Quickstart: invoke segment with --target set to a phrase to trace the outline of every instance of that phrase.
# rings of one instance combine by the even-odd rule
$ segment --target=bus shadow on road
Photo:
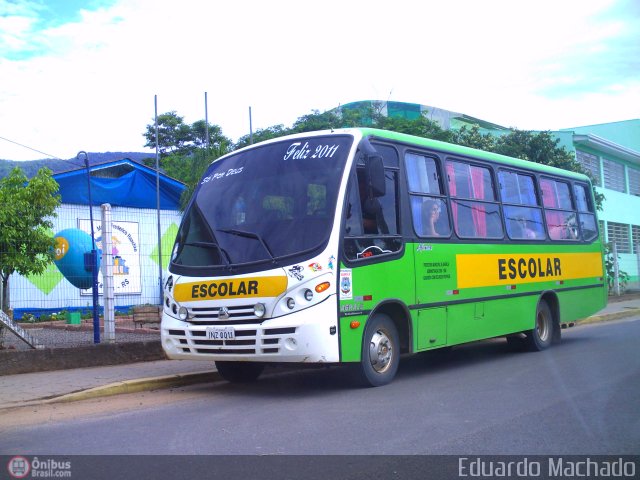
[[[269,397],[284,397],[312,395],[363,388],[354,382],[352,371],[353,365],[290,365],[282,364],[270,366],[257,382],[245,384],[216,383],[216,389],[233,394],[262,394]],[[470,368],[480,367],[492,363],[501,363],[507,360],[513,365],[520,364],[524,365],[531,361],[531,356],[539,353],[527,352],[524,345],[509,344],[504,337],[500,337],[466,344],[427,351],[402,357],[395,381],[423,377],[435,374],[450,373]],[[563,337],[562,343],[540,353],[544,354],[583,343],[590,339],[582,337]]]

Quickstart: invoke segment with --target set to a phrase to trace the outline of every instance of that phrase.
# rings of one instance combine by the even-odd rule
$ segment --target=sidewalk
[[[49,402],[73,401],[122,393],[129,393],[163,387],[176,386],[208,381],[212,382],[219,378],[213,362],[177,360],[157,360],[118,365],[69,369],[12,375],[0,376],[0,409]]]
[[[157,360],[119,365],[82,368],[0,376],[0,410],[19,406],[87,399],[110,395],[205,382],[212,382],[220,379],[213,362],[199,361]],[[640,314],[640,295],[633,295],[627,300],[612,300],[606,308],[594,315],[577,323],[579,325],[618,319]]]

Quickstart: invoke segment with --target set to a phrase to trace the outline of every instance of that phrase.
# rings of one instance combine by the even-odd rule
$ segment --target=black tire
[[[264,363],[252,362],[219,361],[215,363],[218,373],[226,380],[232,383],[249,383],[255,381],[262,373],[265,367]]]
[[[364,333],[360,363],[355,367],[356,379],[362,386],[373,387],[381,386],[391,382],[395,376],[398,368],[400,356],[399,339],[397,328],[389,316],[382,314],[376,314],[367,323]]]
[[[526,346],[529,351],[541,351],[547,349],[551,344],[553,340],[555,326],[553,317],[551,310],[546,301],[541,300],[537,306],[535,324],[533,329],[526,333]]]

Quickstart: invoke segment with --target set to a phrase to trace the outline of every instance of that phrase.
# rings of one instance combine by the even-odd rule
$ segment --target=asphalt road
[[[455,455],[482,454],[521,455],[610,454],[640,454],[640,316],[629,320],[584,326],[564,331],[563,343],[542,353],[513,352],[503,339],[481,342],[454,349],[448,355],[424,354],[403,358],[396,381],[385,387],[367,389],[351,388],[342,368],[314,369],[272,374],[249,386],[219,383],[186,387],[178,390],[147,392],[145,402],[135,395],[101,399],[101,413],[89,413],[81,404],[63,407],[76,412],[56,421],[44,421],[1,430],[0,455],[140,454],[237,454],[260,455],[313,454],[451,454]],[[111,402],[119,402],[117,407],[108,408]]]

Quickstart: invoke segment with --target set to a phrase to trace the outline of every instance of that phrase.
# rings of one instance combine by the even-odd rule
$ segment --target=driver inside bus
[[[365,234],[389,233],[384,219],[382,206],[378,198],[369,194],[365,179],[364,172],[361,175],[358,171],[358,182],[361,206],[362,212],[363,230]]]

